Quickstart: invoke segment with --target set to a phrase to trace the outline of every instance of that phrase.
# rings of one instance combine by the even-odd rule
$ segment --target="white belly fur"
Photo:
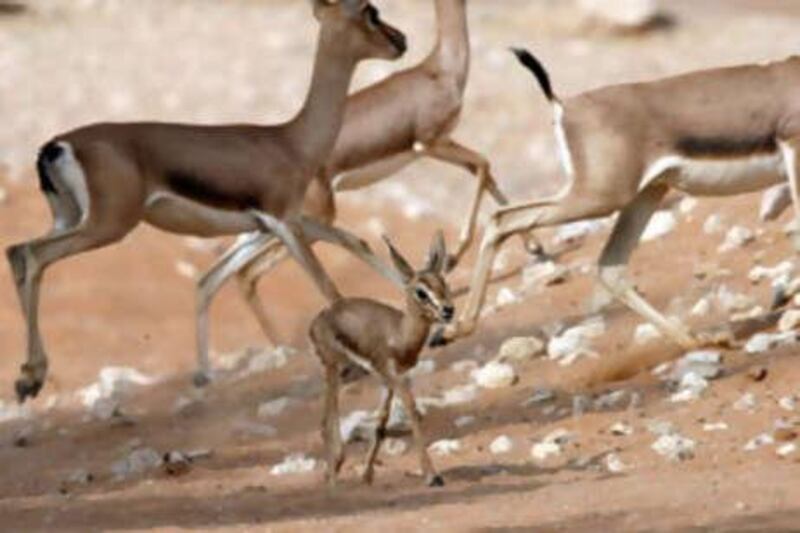
[[[743,194],[758,191],[786,181],[787,177],[784,159],[779,151],[772,154],[732,159],[692,159],[679,156],[671,156],[660,159],[651,165],[642,182],[640,190],[655,182],[664,182],[677,189],[692,195],[701,196],[722,196]]]
[[[160,191],[151,194],[146,203],[145,218],[146,222],[167,232],[204,237],[212,237],[230,235],[260,230],[255,220],[249,213],[215,209],[182,197],[169,193]]]

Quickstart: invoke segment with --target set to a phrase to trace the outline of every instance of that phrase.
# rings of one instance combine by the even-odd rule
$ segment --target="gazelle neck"
[[[409,350],[416,351],[422,346],[427,339],[431,326],[431,322],[420,308],[418,303],[409,295],[406,298],[406,307],[402,322],[401,330],[404,342]]]
[[[300,154],[315,168],[322,164],[332,151],[341,128],[348,91],[358,60],[342,50],[332,33],[323,28],[320,33],[310,88],[305,101],[299,113],[287,125],[288,135]]]
[[[443,70],[456,76],[461,87],[465,86],[469,70],[470,54],[469,34],[466,7],[466,0],[435,0],[436,13],[438,33],[436,45],[431,55],[431,59]]]

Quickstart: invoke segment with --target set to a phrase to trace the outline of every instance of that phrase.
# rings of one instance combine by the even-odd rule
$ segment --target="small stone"
[[[564,358],[582,350],[588,350],[590,341],[595,338],[604,334],[606,330],[605,322],[601,317],[588,320],[577,326],[568,329],[561,334],[553,338],[549,341],[547,349],[550,360],[558,360]]]
[[[760,333],[755,335],[749,339],[745,346],[745,352],[752,355],[761,354],[780,347],[795,344],[797,341],[797,333],[793,332],[780,333],[778,334]]]
[[[504,342],[500,349],[498,356],[496,360],[500,362],[513,361],[523,361],[530,360],[545,353],[546,349],[546,345],[543,341],[536,337],[515,337]]]
[[[522,274],[523,286],[527,288],[552,286],[564,283],[569,279],[570,271],[566,266],[558,264],[552,261],[538,262],[525,268]]]
[[[675,429],[673,424],[669,421],[655,420],[649,420],[647,423],[647,428],[649,432],[653,434],[658,436],[662,436],[669,435],[675,433]]]
[[[429,375],[433,374],[436,370],[436,363],[433,359],[427,358],[418,361],[416,365],[408,372],[408,376],[413,379],[415,379],[421,376]]]
[[[613,410],[621,407],[628,395],[628,391],[623,389],[614,391],[599,396],[595,400],[593,405],[595,410]]]
[[[632,435],[634,431],[633,427],[626,423],[622,422],[618,422],[610,427],[610,433],[615,436],[628,436]]]
[[[757,405],[756,396],[752,393],[749,392],[744,394],[733,404],[733,408],[738,411],[753,411]]]
[[[162,456],[155,450],[151,448],[137,448],[130,452],[128,456],[113,463],[111,467],[111,472],[117,480],[124,480],[136,475],[141,474],[153,469],[160,467],[162,463]]]
[[[673,462],[679,462],[693,459],[695,454],[696,443],[692,440],[675,433],[661,436],[651,447],[655,452]]]
[[[723,220],[721,216],[717,214],[713,214],[708,217],[704,223],[703,228],[704,234],[711,235],[719,233],[724,229],[725,225]]]
[[[785,261],[773,267],[766,267],[759,265],[753,267],[748,274],[748,278],[752,283],[757,284],[766,280],[775,281],[781,278],[790,276],[794,271],[794,264],[790,261]]]
[[[795,331],[800,329],[800,309],[790,309],[783,314],[779,322],[779,331],[786,333]]]
[[[769,373],[767,368],[762,366],[757,366],[751,368],[748,372],[748,376],[752,381],[757,382],[763,382],[767,378]]]
[[[670,401],[674,403],[693,401],[701,397],[702,393],[709,387],[709,381],[696,372],[691,371],[684,374],[680,382],[678,391],[671,396]]]
[[[476,417],[469,415],[462,415],[455,419],[454,424],[457,428],[463,428],[471,425],[476,422]]]
[[[634,334],[634,343],[641,345],[647,344],[662,337],[661,333],[654,325],[647,323],[638,325]]]
[[[779,399],[778,404],[780,408],[786,411],[794,412],[797,407],[797,399],[793,396],[786,396]]]
[[[498,293],[496,299],[496,306],[499,308],[509,306],[517,303],[520,299],[516,292],[511,289],[507,287],[503,287]]]
[[[508,454],[513,448],[513,442],[510,437],[503,435],[493,440],[490,446],[490,452],[495,455]]]
[[[606,455],[604,460],[606,468],[610,473],[617,474],[621,473],[629,469],[629,468],[621,459],[616,453],[611,453]]]
[[[559,456],[562,452],[561,446],[552,442],[541,442],[533,445],[531,452],[532,458],[538,462],[546,462],[549,458]]]
[[[754,451],[764,446],[774,444],[774,439],[772,435],[765,433],[757,436],[746,443],[743,449],[749,452]]]
[[[72,485],[79,485],[84,486],[89,484],[94,481],[94,476],[88,470],[84,469],[78,469],[71,472],[65,479],[65,483]]]
[[[479,368],[479,364],[475,361],[470,359],[465,359],[453,363],[450,368],[453,372],[464,373],[466,372],[469,373]]]
[[[679,205],[679,209],[680,213],[684,215],[688,215],[692,213],[700,202],[696,198],[689,196],[687,196],[680,201]]]
[[[258,408],[257,415],[260,418],[271,418],[279,415],[287,408],[291,401],[288,397],[283,397],[261,403]]]
[[[649,242],[665,236],[671,233],[677,225],[677,220],[674,214],[670,211],[663,210],[655,213],[652,217],[641,237],[641,242]]]
[[[462,445],[459,440],[451,439],[442,439],[431,444],[428,448],[430,452],[440,456],[447,456],[457,453],[462,450]]]
[[[505,363],[495,362],[489,362],[481,368],[472,373],[472,378],[478,386],[488,389],[495,389],[506,388],[514,385],[518,379],[515,371],[513,367]]]
[[[729,429],[728,423],[723,422],[718,422],[714,423],[707,423],[703,425],[703,431],[708,432],[712,432],[725,431]]]
[[[786,458],[797,453],[798,449],[798,445],[792,441],[791,443],[787,443],[782,445],[778,447],[776,451],[777,455],[783,458]]]
[[[583,240],[589,236],[604,230],[608,222],[601,220],[588,220],[586,221],[580,221],[563,225],[556,230],[556,234],[553,240],[554,244],[558,245],[569,244],[573,244]]]
[[[476,385],[469,384],[469,385],[458,386],[446,391],[443,397],[443,405],[448,406],[460,405],[472,402],[477,398],[478,388]]]
[[[729,230],[723,243],[718,247],[718,251],[721,253],[732,251],[743,247],[755,240],[755,236],[752,230],[748,228],[740,226],[734,226]]]
[[[729,314],[743,312],[748,310],[755,306],[754,300],[750,297],[746,295],[734,292],[728,287],[723,285],[718,290],[716,296],[719,304],[723,311]]]
[[[273,466],[270,470],[270,474],[274,476],[280,476],[302,474],[311,472],[315,469],[317,463],[315,459],[309,457],[302,453],[289,454],[281,463],[280,463]]]
[[[347,443],[361,441],[369,441],[374,433],[377,423],[372,413],[362,410],[358,410],[352,412],[340,420],[340,434],[342,442]]]
[[[722,356],[721,352],[713,350],[691,351],[675,363],[672,370],[671,377],[674,381],[681,382],[686,374],[692,373],[707,380],[712,380],[718,378],[722,372]]]

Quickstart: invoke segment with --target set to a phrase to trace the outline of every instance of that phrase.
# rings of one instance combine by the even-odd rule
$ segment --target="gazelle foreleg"
[[[508,199],[499,188],[491,170],[488,160],[480,154],[452,140],[446,139],[432,144],[424,148],[423,153],[435,159],[464,168],[478,179],[477,187],[467,212],[467,216],[463,224],[457,247],[448,260],[448,270],[455,268],[473,241],[477,217],[484,194],[488,192],[500,206],[508,205]]]
[[[673,322],[658,311],[639,294],[626,278],[628,261],[649,221],[669,189],[665,186],[653,185],[643,191],[621,211],[614,228],[601,255],[598,274],[599,282],[616,298],[655,326],[668,338],[687,350],[697,346],[697,342],[683,324]]]
[[[362,477],[363,482],[367,484],[372,484],[374,477],[374,464],[383,441],[386,435],[386,427],[390,416],[391,406],[394,395],[393,391],[391,387],[386,387],[383,391],[383,395],[378,414],[378,419],[372,443],[368,452]]]

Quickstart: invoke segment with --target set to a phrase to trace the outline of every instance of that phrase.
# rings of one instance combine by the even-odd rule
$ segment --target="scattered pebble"
[[[513,305],[520,301],[520,297],[515,291],[508,287],[504,287],[499,290],[496,299],[496,306],[499,308],[508,306]]]
[[[457,428],[463,428],[471,425],[476,422],[476,417],[469,415],[462,415],[455,419],[454,424]]]
[[[415,366],[407,374],[411,379],[415,379],[421,376],[433,374],[436,370],[436,361],[429,358],[419,360]]]
[[[624,463],[618,455],[614,453],[610,453],[605,456],[604,460],[606,468],[610,473],[617,474],[622,473],[629,469],[630,467]]]
[[[718,422],[714,423],[707,423],[703,425],[703,431],[708,432],[712,432],[725,431],[729,429],[729,425],[724,422]]]
[[[560,445],[554,442],[541,442],[534,444],[531,450],[531,457],[538,462],[544,462],[553,457],[558,456],[562,453],[562,449]]]
[[[678,386],[678,391],[670,397],[670,401],[674,403],[693,401],[700,398],[702,394],[709,386],[708,380],[698,373],[691,371],[684,374]]]
[[[152,448],[138,448],[133,450],[125,457],[112,464],[111,469],[112,475],[118,480],[124,480],[134,476],[139,475],[151,470],[158,468],[162,465],[162,455]]]
[[[767,433],[763,433],[755,437],[746,443],[743,449],[749,452],[754,451],[764,446],[771,445],[775,443],[773,436]]]
[[[755,238],[753,231],[748,228],[741,226],[733,226],[728,232],[723,243],[718,248],[719,253],[723,253],[739,249],[753,242]]]
[[[76,394],[92,416],[102,420],[109,420],[118,414],[119,405],[123,397],[138,387],[152,386],[157,380],[132,368],[122,367],[105,367],[99,372],[98,381],[82,389],[78,390]]]
[[[722,356],[721,352],[713,350],[701,350],[687,353],[672,366],[671,379],[680,383],[686,375],[691,373],[708,380],[712,380],[718,378],[722,373]]]
[[[388,438],[384,440],[383,448],[386,453],[391,456],[400,456],[406,453],[409,447],[408,443],[405,440],[397,438]]]
[[[778,404],[783,410],[793,412],[797,409],[797,399],[793,396],[786,396],[779,399]]]
[[[504,363],[494,361],[488,363],[481,368],[472,373],[472,378],[477,385],[483,388],[490,389],[495,389],[506,388],[512,386],[517,382],[518,378],[514,369],[511,365]]]
[[[800,329],[800,309],[790,309],[783,314],[779,322],[779,332],[786,333],[793,332]]]
[[[591,235],[604,230],[607,225],[607,221],[601,220],[587,220],[585,221],[579,221],[563,225],[558,228],[553,239],[554,244],[558,245],[569,244],[573,244],[582,240]]]
[[[286,397],[283,397],[264,402],[259,405],[257,412],[257,416],[260,418],[269,418],[278,416],[288,407],[291,402],[290,398]]]
[[[347,443],[359,441],[369,441],[374,433],[377,423],[372,413],[362,410],[357,410],[340,419],[340,435],[343,443]]]
[[[744,394],[733,404],[733,408],[738,411],[752,411],[756,409],[757,403],[756,397],[753,393],[749,392]]]
[[[538,262],[527,267],[523,270],[522,277],[523,287],[541,287],[552,286],[564,283],[569,280],[570,272],[569,267],[550,261]]]
[[[602,317],[596,317],[585,322],[579,325],[568,329],[559,335],[554,337],[549,341],[547,349],[548,355],[551,360],[560,360],[571,356],[582,351],[590,351],[589,344],[591,340],[604,334],[606,330],[606,326]]]
[[[677,225],[677,219],[671,211],[663,210],[655,213],[652,217],[641,237],[641,242],[649,242],[665,236],[671,233]]]
[[[316,468],[317,462],[314,458],[309,457],[302,453],[296,453],[287,456],[282,462],[275,465],[270,469],[270,474],[274,476],[280,476],[302,474],[311,472]]]
[[[613,410],[621,407],[628,395],[628,391],[623,389],[613,391],[599,396],[595,399],[593,405],[595,410]]]
[[[798,449],[798,445],[792,441],[791,443],[787,443],[782,445],[778,447],[776,451],[777,455],[783,458],[786,458],[793,455],[797,453]]]
[[[490,447],[490,452],[495,455],[508,454],[513,448],[513,442],[511,438],[507,436],[503,435],[496,438],[491,442]]]
[[[703,228],[704,234],[711,235],[719,233],[724,230],[725,225],[723,220],[721,216],[717,214],[713,214],[708,217],[704,223]]]
[[[632,30],[645,28],[661,14],[658,2],[654,0],[618,0],[611,2],[607,0],[580,0],[579,5],[588,16],[622,30]]]
[[[478,387],[475,385],[469,384],[455,387],[446,391],[443,396],[442,403],[445,406],[449,406],[460,405],[472,402],[477,398],[478,392]]]
[[[695,454],[696,443],[692,440],[675,433],[661,436],[651,447],[655,452],[673,462],[679,462],[693,459]]]
[[[462,445],[459,440],[451,439],[442,439],[431,444],[429,447],[430,452],[440,456],[447,456],[457,453],[462,450]]]
[[[496,359],[499,362],[514,361],[524,361],[529,360],[544,354],[546,350],[546,343],[537,337],[516,337],[508,340],[503,343]]]
[[[784,346],[795,344],[798,341],[796,332],[788,332],[784,333],[773,334],[767,333],[758,333],[749,339],[745,346],[745,352],[752,355],[761,354],[774,349]]]
[[[759,265],[755,266],[748,274],[748,278],[752,283],[757,284],[766,280],[774,281],[784,277],[790,276],[794,271],[794,264],[790,261],[785,261],[773,267],[766,267]]]
[[[633,434],[634,430],[632,426],[626,423],[622,422],[618,422],[610,427],[610,433],[615,436],[629,436]]]
[[[641,345],[647,344],[662,337],[661,332],[653,325],[648,323],[637,325],[634,335],[634,343]]]
[[[647,421],[647,428],[649,432],[655,435],[660,436],[664,436],[669,435],[675,433],[675,429],[673,424],[671,422],[655,419]]]
[[[692,316],[704,316],[708,315],[711,311],[712,305],[709,299],[704,297],[699,300],[694,306],[690,312]]]

